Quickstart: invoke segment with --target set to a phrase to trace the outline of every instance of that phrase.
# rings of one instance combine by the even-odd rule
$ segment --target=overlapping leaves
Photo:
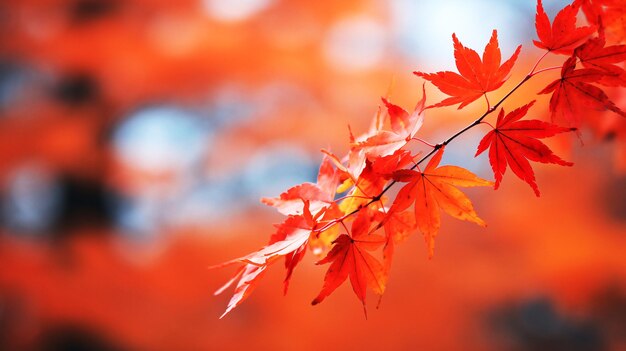
[[[537,119],[524,119],[535,102],[530,102],[508,113],[500,105],[522,85],[536,74],[553,70],[549,68],[537,70],[541,59],[522,81],[472,123],[439,144],[430,144],[417,136],[424,121],[425,109],[455,105],[460,109],[482,97],[500,88],[506,81],[520,53],[521,46],[503,63],[495,29],[481,56],[475,51],[462,45],[457,36],[453,34],[454,56],[458,72],[414,73],[434,85],[449,98],[427,107],[424,86],[421,99],[410,112],[384,98],[367,132],[356,136],[349,130],[349,152],[341,158],[326,149],[316,183],[301,183],[274,198],[265,198],[261,201],[286,216],[264,248],[219,266],[239,264],[234,277],[215,293],[220,293],[230,286],[236,286],[223,317],[249,296],[269,266],[283,258],[286,271],[284,287],[286,293],[293,272],[309,250],[319,257],[317,265],[329,265],[321,290],[313,301],[314,305],[322,302],[347,280],[365,310],[368,289],[380,296],[385,292],[396,246],[416,231],[422,232],[427,245],[429,256],[433,256],[435,239],[441,226],[441,213],[484,226],[485,222],[478,216],[470,199],[458,187],[493,186],[498,189],[508,168],[531,187],[536,195],[540,194],[531,162],[571,166],[540,140],[577,129],[591,110],[608,110],[617,115],[626,116],[601,87],[614,89],[626,86],[623,63],[626,58],[626,46],[621,43],[607,45],[605,34],[621,13],[614,0],[577,0],[561,9],[551,23],[539,0],[535,20],[538,39],[533,43],[549,53],[569,55],[561,67],[560,76],[539,93],[552,94],[549,107],[553,121],[566,125],[562,126]],[[447,145],[469,129],[486,125],[492,126],[479,143],[476,156],[487,151],[495,182],[480,178],[466,169],[453,165],[440,165]],[[576,16],[582,6],[590,25],[578,25]],[[485,119],[499,110],[494,126]],[[390,190],[395,185],[400,188],[394,199]]]
[[[539,40],[532,41],[537,47],[548,50],[555,53],[570,55],[574,49],[592,34],[595,32],[594,26],[590,26],[576,27],[576,16],[580,7],[580,2],[578,1],[564,7],[556,16],[552,24],[544,10],[541,0],[538,0],[535,24]]]

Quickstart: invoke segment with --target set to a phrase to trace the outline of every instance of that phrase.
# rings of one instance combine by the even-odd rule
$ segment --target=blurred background
[[[306,350],[329,349],[522,350],[626,350],[626,176],[620,165],[626,130],[625,122],[605,114],[595,128],[583,132],[584,146],[567,136],[548,141],[552,148],[576,167],[534,166],[542,196],[537,200],[528,186],[508,173],[498,193],[488,189],[467,190],[479,214],[490,226],[484,229],[446,217],[439,236],[435,258],[429,261],[419,233],[398,249],[387,292],[378,310],[372,297],[368,321],[347,283],[316,308],[309,304],[321,287],[325,268],[313,266],[315,258],[309,254],[293,276],[289,295],[282,297],[283,268],[275,265],[249,300],[219,321],[229,297],[211,295],[233,272],[233,267],[208,271],[207,267],[256,250],[266,242],[280,216],[259,203],[260,196],[275,196],[293,184],[314,180],[324,147],[341,154],[347,150],[347,126],[364,132],[390,85],[392,100],[409,109],[420,99],[422,82],[410,72],[454,69],[451,35],[455,31],[464,44],[481,52],[493,29],[497,29],[504,58],[521,42],[524,48],[508,84],[491,96],[494,102],[527,73],[541,53],[533,47],[535,1],[381,0],[314,1],[294,0],[4,0],[0,5],[0,350]],[[478,102],[459,112],[452,108],[429,112],[421,137],[436,143],[468,123],[486,108]],[[449,147],[443,162],[457,164],[492,179],[487,157],[471,158],[484,130],[472,130]],[[558,71],[537,77],[504,104],[508,111],[529,101]],[[546,118],[548,96],[542,96],[530,117]],[[567,2],[546,0],[546,9],[551,17]],[[608,91],[622,109],[626,103],[624,89]],[[428,86],[428,103],[440,101],[444,96]]]

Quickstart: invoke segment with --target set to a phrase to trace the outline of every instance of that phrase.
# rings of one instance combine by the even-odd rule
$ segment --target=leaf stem
[[[481,124],[485,124],[492,128],[492,129],[496,129],[492,124],[486,121],[481,121]]]
[[[533,75],[535,72],[535,71],[539,65],[542,60],[550,53],[550,50],[549,50],[545,52],[544,53],[537,61],[531,70],[529,74],[529,75]]]
[[[552,70],[560,69],[563,67],[561,66],[554,66],[552,67],[544,68],[539,70],[532,73],[531,72],[531,76],[534,76],[543,72],[544,72]]]
[[[341,224],[346,231],[346,235],[347,233],[349,236],[350,232],[343,220],[342,219],[339,223]]]
[[[419,138],[414,137],[410,139],[413,140],[414,140],[422,143],[430,147],[434,148],[437,145],[428,142],[420,138]]]

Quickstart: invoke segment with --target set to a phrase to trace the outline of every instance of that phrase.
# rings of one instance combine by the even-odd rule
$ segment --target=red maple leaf
[[[616,64],[626,61],[626,45],[619,45],[605,46],[606,43],[603,31],[599,37],[590,39],[584,44],[574,50],[575,55],[580,61],[585,68],[591,68],[604,72],[605,75],[597,82],[606,86],[626,86],[626,73],[623,68]]]
[[[552,25],[542,6],[542,1],[538,0],[535,24],[536,29],[539,40],[534,40],[533,43],[538,47],[556,53],[570,55],[574,48],[594,33],[596,29],[592,26],[576,27],[576,16],[580,7],[580,1],[575,1],[561,9],[554,19]]]
[[[287,215],[299,215],[303,214],[303,207],[304,201],[308,201],[311,213],[315,215],[322,209],[330,205],[334,199],[339,180],[339,175],[332,166],[332,161],[325,156],[320,167],[316,184],[310,183],[306,183],[300,184],[289,189],[277,198],[262,198],[261,202],[267,205],[275,207],[281,213]]]
[[[498,188],[508,165],[517,176],[529,184],[538,197],[540,194],[533,171],[528,160],[544,163],[552,163],[567,166],[573,165],[573,163],[565,161],[556,155],[544,144],[537,139],[549,137],[573,130],[538,120],[520,120],[528,111],[535,101],[532,102],[513,111],[505,116],[504,108],[500,110],[495,129],[487,133],[480,142],[475,157],[489,148],[489,159],[495,178],[495,189]]]
[[[582,10],[588,22],[594,25],[601,27],[602,25],[602,21],[601,19],[604,12],[603,7],[602,0],[581,0],[581,6]]]
[[[582,4],[582,9],[588,22],[598,27],[601,31],[606,32],[607,37],[614,42],[623,42],[626,37],[626,27],[624,24],[626,21],[626,7],[623,0],[581,0]]]
[[[626,118],[626,114],[611,101],[604,91],[591,83],[598,83],[607,78],[607,73],[602,70],[589,68],[575,69],[577,58],[574,56],[568,59],[563,65],[560,78],[555,80],[538,93],[543,94],[553,93],[550,100],[550,109],[553,121],[558,121],[569,124],[571,126],[578,127],[581,119],[591,109],[603,111],[608,109]]]
[[[448,71],[438,72],[431,74],[420,72],[413,73],[433,83],[442,92],[451,97],[427,108],[438,107],[460,104],[458,110],[479,98],[486,93],[498,89],[506,80],[521,50],[521,45],[517,47],[513,55],[501,65],[501,54],[498,42],[497,31],[493,30],[491,38],[484,50],[482,58],[472,49],[463,46],[453,33],[455,63],[460,74]]]
[[[410,151],[403,149],[399,149],[394,154],[387,156],[375,158],[371,163],[371,168],[373,173],[379,177],[383,177],[385,179],[391,179],[394,171],[404,168],[408,165],[412,163],[416,155],[412,155]]]
[[[367,287],[371,288],[377,295],[383,295],[387,279],[386,271],[382,263],[369,252],[379,248],[386,243],[385,237],[371,233],[373,220],[379,217],[375,215],[377,211],[369,209],[363,209],[352,224],[351,234],[341,234],[333,243],[334,245],[325,258],[315,264],[331,263],[325,277],[322,289],[317,297],[312,302],[313,306],[320,303],[349,277],[354,292],[362,303],[366,316],[365,303]]]

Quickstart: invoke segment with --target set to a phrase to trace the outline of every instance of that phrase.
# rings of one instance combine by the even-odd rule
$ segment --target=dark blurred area
[[[5,0],[0,5],[0,180],[0,350],[63,350],[118,351],[151,350],[307,350],[328,349],[527,350],[626,350],[626,179],[613,167],[611,142],[592,141],[582,148],[565,139],[555,141],[553,148],[577,164],[573,169],[536,166],[542,197],[538,200],[514,176],[504,181],[501,191],[469,191],[480,215],[490,224],[486,230],[445,218],[434,260],[429,261],[419,234],[398,250],[387,294],[367,322],[347,285],[318,307],[308,303],[322,285],[324,271],[315,266],[312,253],[294,275],[290,294],[281,298],[282,267],[275,266],[252,297],[223,320],[218,320],[228,299],[211,295],[232,273],[229,269],[208,271],[207,267],[246,253],[265,244],[280,216],[258,204],[259,197],[276,195],[295,183],[314,180],[323,147],[342,153],[347,150],[347,126],[364,131],[392,79],[394,100],[404,106],[414,105],[421,93],[421,82],[410,74],[416,67],[446,69],[453,66],[451,34],[455,30],[471,48],[484,45],[493,27],[499,30],[504,57],[518,44],[531,42],[534,1],[433,2],[354,0],[343,1],[267,0]],[[467,151],[482,137],[478,131],[447,150],[446,159],[490,178],[487,159],[472,160]],[[451,109],[427,120],[422,137],[436,141],[468,121]],[[519,59],[520,74],[534,63],[537,52],[529,47]],[[564,1],[545,4],[552,15]],[[475,19],[488,12],[498,14],[477,24]],[[468,115],[481,111],[479,107],[464,110]]]

